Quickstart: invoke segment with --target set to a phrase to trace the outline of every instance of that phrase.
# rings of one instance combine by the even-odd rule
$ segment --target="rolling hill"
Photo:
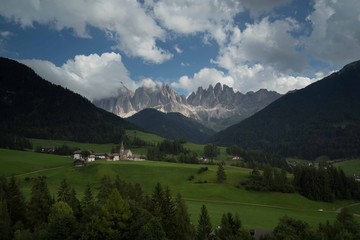
[[[225,145],[236,145],[280,152],[286,156],[296,156],[308,159],[313,159],[322,155],[326,155],[332,158],[354,157],[360,155],[360,96],[359,92],[360,86],[360,60],[347,65],[341,70],[312,84],[305,88],[285,95],[251,117],[218,133],[213,137],[212,141],[218,144]]]
[[[141,127],[146,131],[156,134],[165,138],[174,139],[181,139],[192,142],[197,143],[203,143],[207,141],[215,132],[205,127],[201,124],[194,120],[186,117],[180,113],[173,112],[165,113],[158,111],[154,109],[145,109],[126,119],[127,120]]]
[[[53,84],[41,78],[31,69],[15,61],[0,57],[0,132],[4,134],[13,134],[33,138],[74,140],[84,142],[118,142],[125,129],[138,129],[134,125],[119,117],[96,107],[89,101],[83,97],[64,88]]]

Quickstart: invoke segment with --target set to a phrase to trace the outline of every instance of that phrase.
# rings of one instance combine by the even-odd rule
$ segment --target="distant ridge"
[[[195,143],[205,143],[215,132],[205,127],[201,124],[194,120],[183,115],[179,113],[165,113],[158,111],[154,109],[145,109],[126,119],[127,120],[141,127],[146,131],[156,134],[165,138],[172,139],[180,139]]]
[[[0,133],[9,133],[32,138],[57,139],[63,139],[87,142],[119,142],[125,128],[137,129],[138,127],[117,116],[96,107],[85,98],[62,87],[53,84],[41,78],[31,69],[24,65],[12,60],[0,57]]]
[[[347,65],[341,70],[300,90],[287,94],[271,104],[251,117],[216,134],[212,140],[215,143],[223,145],[239,145],[246,147],[258,148],[276,151],[288,156],[296,156],[311,159],[324,155],[334,158],[338,158],[360,156],[360,60]]]
[[[187,117],[195,119],[205,125],[215,130],[221,130],[250,116],[280,97],[281,94],[263,89],[256,92],[250,92],[243,94],[239,92],[235,92],[231,87],[217,83],[214,87],[211,85],[206,89],[199,87],[197,91],[192,93],[187,97],[180,95],[168,85],[159,84],[151,87],[144,86],[140,87],[133,92],[123,85],[118,91],[118,96],[104,99],[95,100],[94,103],[97,106],[122,117],[128,117],[146,108],[152,108],[162,112],[177,112]]]

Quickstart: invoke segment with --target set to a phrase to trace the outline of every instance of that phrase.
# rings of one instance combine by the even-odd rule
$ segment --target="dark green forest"
[[[48,239],[106,239],[159,240],[164,239],[191,240],[207,240],[216,239],[220,240],[239,239],[246,240],[254,239],[251,235],[251,231],[243,227],[238,214],[229,212],[222,214],[220,226],[213,226],[207,210],[206,205],[202,205],[197,223],[192,223],[184,199],[178,193],[175,198],[169,188],[156,183],[151,194],[144,193],[139,184],[128,183],[117,177],[113,180],[106,175],[102,178],[98,187],[87,185],[82,198],[78,200],[76,192],[68,181],[64,178],[58,187],[56,196],[51,196],[46,181],[46,177],[39,176],[28,180],[32,182],[32,187],[29,199],[26,201],[15,177],[8,178],[0,177],[0,235],[2,240],[19,239],[37,240]],[[360,228],[359,224],[345,207],[339,212],[335,222],[320,223],[317,229],[312,228],[306,223],[287,216],[280,218],[278,224],[271,233],[261,236],[263,240],[282,240],[289,239],[300,240],[360,239]]]
[[[341,158],[349,158],[360,156],[360,96],[359,92],[360,86],[360,61],[347,65],[341,70],[300,90],[294,92],[288,93],[265,108],[247,119],[215,135],[212,141],[219,145],[237,145],[243,147],[256,148],[271,152],[276,152],[285,156],[294,156],[311,160],[324,155],[332,159]]]
[[[60,139],[84,142],[102,143],[119,142],[124,133],[124,129],[137,129],[134,125],[114,115],[96,107],[89,101],[82,96],[60,86],[55,85],[41,78],[32,70],[24,65],[12,60],[0,58],[0,110],[1,114],[0,123],[0,131],[3,135],[0,139],[2,146],[6,143],[11,141],[11,136],[45,139]],[[6,138],[3,136],[10,136]]]

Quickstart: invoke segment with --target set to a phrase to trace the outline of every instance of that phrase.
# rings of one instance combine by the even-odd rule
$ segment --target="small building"
[[[108,161],[119,161],[120,160],[119,155],[120,154],[115,154],[117,153],[113,154],[109,154],[107,158],[105,159]]]
[[[87,161],[88,162],[94,162],[95,160],[95,156],[96,155],[92,154],[88,156]]]
[[[95,154],[95,159],[106,160],[108,155],[105,153],[95,153],[94,156]]]
[[[73,158],[76,159],[82,159],[82,151],[80,150],[76,150],[78,151],[74,151],[73,154]]]
[[[56,149],[56,147],[54,146],[43,146],[45,147],[41,147],[41,152],[44,153],[54,153]]]
[[[74,165],[74,167],[81,167],[85,166],[85,161],[80,159],[75,159],[73,163]]]

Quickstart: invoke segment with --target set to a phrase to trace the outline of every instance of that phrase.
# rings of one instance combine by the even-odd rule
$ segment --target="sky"
[[[143,0],[139,1],[131,0],[2,0],[0,6],[0,56],[17,60],[29,66],[45,79],[79,93],[90,100],[116,96],[119,88],[123,85],[132,90],[142,85],[168,84],[182,94],[187,95],[201,86],[205,88],[218,82],[225,84],[243,93],[264,88],[282,93],[302,88],[341,68],[345,65],[360,58],[360,0],[354,0]]]

